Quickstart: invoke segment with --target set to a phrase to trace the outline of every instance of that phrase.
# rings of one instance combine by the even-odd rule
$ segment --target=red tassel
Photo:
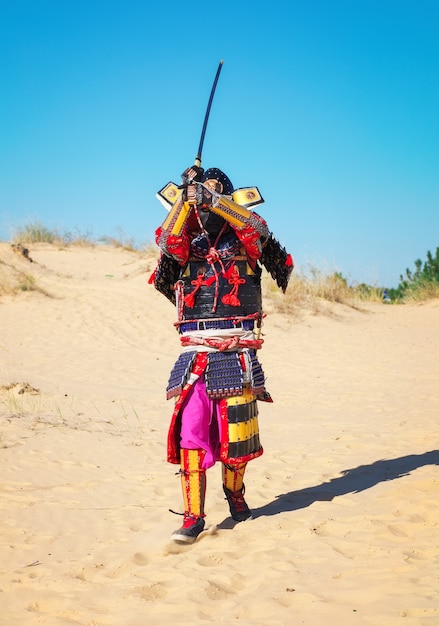
[[[231,293],[224,295],[222,299],[223,304],[231,306],[240,306],[241,303],[239,299],[235,294]]]
[[[238,293],[239,285],[245,283],[245,279],[240,277],[239,270],[238,266],[232,265],[227,271],[228,283],[233,285],[232,289],[229,294],[225,294],[222,299],[223,304],[236,307],[242,305],[238,297]]]
[[[195,297],[194,292],[190,292],[192,293],[187,294],[184,298],[185,305],[190,308],[193,308],[195,304]]]
[[[202,271],[200,271],[196,279],[190,282],[194,287],[193,291],[184,297],[184,301],[187,307],[193,308],[195,304],[195,296],[197,292],[201,286],[207,284],[204,280],[205,273]]]

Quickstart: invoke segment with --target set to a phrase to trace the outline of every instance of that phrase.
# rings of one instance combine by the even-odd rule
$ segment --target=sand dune
[[[137,253],[114,248],[30,246],[31,262],[0,243],[3,278],[17,272],[31,273],[47,294],[29,291],[0,297],[0,526],[2,541],[0,564],[0,624],[7,626],[70,626],[145,626],[207,624],[413,626],[439,624],[439,482],[438,389],[439,367],[439,301],[418,305],[367,305],[360,311],[334,304],[332,316],[304,314],[300,321],[273,313],[264,324],[265,343],[260,355],[274,403],[259,406],[264,456],[250,464],[245,481],[254,519],[242,524],[232,524],[221,488],[219,466],[208,471],[207,530],[192,547],[170,543],[169,536],[181,521],[168,510],[182,508],[177,468],[166,463],[165,441],[172,406],[163,396],[168,374],[179,349],[172,306],[146,282],[154,261]]]

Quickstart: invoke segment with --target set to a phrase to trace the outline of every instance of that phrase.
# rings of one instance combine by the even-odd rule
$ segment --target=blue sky
[[[352,282],[396,287],[401,273],[439,245],[439,4],[438,0],[324,0],[259,2],[227,0],[220,3],[152,2],[105,0],[0,0],[0,238],[8,240],[15,229],[35,219],[50,228],[98,237],[103,235],[132,237],[139,245],[152,240],[154,231],[166,215],[154,195],[169,179],[179,183],[181,172],[195,160],[210,88],[220,60],[224,59],[204,144],[202,166],[223,168],[236,187],[258,185],[266,203],[258,208],[276,237],[292,252],[299,272],[315,266],[325,272],[340,271]]]

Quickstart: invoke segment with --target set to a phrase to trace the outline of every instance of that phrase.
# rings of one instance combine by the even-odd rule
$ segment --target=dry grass
[[[139,246],[136,242],[135,238],[127,235],[120,227],[117,231],[117,237],[111,237],[105,236],[100,238],[98,242],[114,247],[123,249],[129,251],[139,251]]]
[[[401,301],[402,303],[417,302],[425,301],[439,298],[439,284],[435,282],[419,282],[413,289],[409,289],[404,295]]]
[[[42,243],[59,244],[64,242],[64,238],[57,230],[49,229],[40,223],[38,222],[32,222],[21,227],[17,228],[12,238],[12,243],[16,245],[35,243]]]
[[[11,249],[20,255],[22,261],[32,262],[27,246],[43,243],[56,246],[61,249],[69,246],[96,247],[102,244],[141,254],[151,258],[158,253],[152,244],[145,244],[143,251],[136,243],[134,239],[126,236],[120,228],[117,237],[102,237],[97,240],[92,238],[90,234],[78,231],[61,233],[58,229],[49,229],[37,220],[16,228],[11,239]],[[8,255],[7,260],[0,259],[0,296],[9,296],[31,291],[49,295],[38,283],[38,278],[32,273],[23,268],[23,264],[11,261]]]
[[[350,286],[340,273],[325,274],[317,268],[311,268],[306,275],[295,270],[287,290],[284,295],[264,270],[262,277],[262,285],[265,309],[269,312],[275,312],[290,315],[299,315],[301,311],[308,310],[315,314],[328,312],[328,303],[338,303],[358,309],[363,301],[382,301],[382,291],[366,285]],[[38,222],[32,222],[15,231],[12,247],[23,254],[26,245],[38,243],[47,243],[62,247],[73,246],[97,246],[102,243],[111,246],[138,253],[150,260],[154,264],[159,253],[156,244],[148,243],[141,248],[135,244],[134,240],[125,236],[121,230],[118,237],[102,237],[97,241],[92,239],[89,234],[83,234],[79,232],[63,234],[56,230],[51,230]],[[34,275],[0,260],[0,296],[28,291],[46,292],[38,286],[38,282]]]
[[[382,302],[382,290],[364,285],[354,286],[349,286],[346,280],[338,273],[326,275],[316,268],[312,268],[307,276],[295,271],[292,276],[285,294],[281,292],[265,271],[262,276],[262,287],[264,302],[264,308],[269,312],[274,312],[297,316],[305,309],[315,314],[331,312],[328,308],[328,303],[337,303],[357,309],[361,309],[361,304],[365,302]]]
[[[132,251],[140,249],[134,238],[126,235],[122,229],[117,229],[117,236],[103,236],[96,239],[89,233],[84,233],[78,230],[62,232],[57,229],[49,229],[38,222],[32,222],[16,229],[12,238],[12,244],[19,245],[37,243],[47,243],[57,245],[61,247],[73,245],[78,246],[95,246],[103,244]]]
[[[22,271],[10,264],[3,262],[0,258],[0,297],[3,296],[13,295],[24,292],[37,292],[47,296],[48,294],[42,287],[38,285],[37,278],[31,273]]]

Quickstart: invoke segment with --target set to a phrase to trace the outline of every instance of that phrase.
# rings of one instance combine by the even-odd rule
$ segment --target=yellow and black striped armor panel
[[[228,429],[228,455],[230,459],[237,458],[247,457],[258,452],[261,448],[259,436],[258,415],[258,409],[257,402],[254,395],[246,388],[241,396],[226,399],[227,407]]]

